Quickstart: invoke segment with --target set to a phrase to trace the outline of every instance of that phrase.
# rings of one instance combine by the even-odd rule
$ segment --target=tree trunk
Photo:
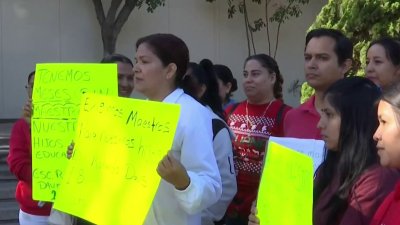
[[[103,50],[103,57],[115,53],[116,47],[116,43],[118,36],[113,28],[114,27],[108,26],[110,25],[103,24],[101,34],[102,34]]]
[[[123,0],[112,0],[112,1],[106,17],[104,10],[101,0],[92,0],[94,5],[97,19],[101,28],[101,33],[103,45],[103,56],[106,56],[115,53],[118,36],[123,26],[128,19],[130,14],[136,6],[139,0],[125,0],[125,3],[117,15],[117,11],[119,7]]]

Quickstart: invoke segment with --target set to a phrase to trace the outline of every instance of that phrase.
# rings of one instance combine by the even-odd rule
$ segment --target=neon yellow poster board
[[[294,225],[312,225],[313,184],[313,162],[311,157],[288,148],[271,141],[269,141],[266,159],[259,189],[257,203],[258,215],[261,225]]]
[[[57,209],[82,218],[97,224],[130,225],[142,225],[151,205],[160,182],[160,178],[156,171],[159,162],[167,153],[171,149],[180,113],[180,105],[115,97],[91,95],[87,94],[82,101],[76,134],[74,154],[67,167],[64,180],[59,190],[54,206]]]
[[[117,71],[116,64],[55,64],[37,64],[34,82],[33,99],[33,117],[31,121],[32,145],[32,166],[33,188],[33,199],[44,201],[54,201],[57,194],[57,190],[63,178],[65,169],[67,162],[66,153],[67,147],[74,138],[76,129],[76,121],[79,114],[80,103],[82,94],[87,92],[92,93],[97,93],[118,96]]]

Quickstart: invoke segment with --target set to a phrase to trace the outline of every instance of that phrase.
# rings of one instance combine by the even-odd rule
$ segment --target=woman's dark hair
[[[204,59],[198,64],[190,61],[188,68],[188,72],[190,70],[191,74],[186,74],[184,78],[182,83],[182,87],[186,93],[190,95],[204,105],[208,105],[212,110],[216,114],[223,119],[224,117],[221,100],[219,97],[218,84],[212,62],[208,59]],[[196,95],[201,85],[205,85],[206,89],[202,97],[199,100]]]
[[[389,86],[388,88],[384,89],[382,94],[381,99],[382,100],[390,104],[392,107],[395,113],[398,123],[400,123],[400,82],[395,82],[395,83]]]
[[[28,83],[30,81],[33,75],[35,75],[35,71],[33,71],[29,73],[28,78]]]
[[[279,69],[279,67],[276,61],[271,57],[265,54],[257,54],[249,57],[245,60],[245,64],[250,60],[256,60],[265,68],[271,73],[275,73],[276,77],[276,79],[275,83],[273,87],[273,93],[275,98],[278,99],[282,99],[283,96],[282,91],[282,86],[284,81]]]
[[[237,81],[233,76],[232,72],[231,71],[227,66],[219,64],[215,64],[213,67],[214,70],[217,77],[218,78],[226,85],[230,82],[231,86],[229,93],[228,92],[225,98],[225,101],[229,102],[230,101],[230,97],[232,97],[232,93],[236,91],[238,87],[237,85]]]
[[[387,58],[391,61],[393,65],[398,66],[400,65],[400,41],[392,38],[386,37],[382,37],[384,38],[381,38],[372,42],[371,43],[368,48],[368,51],[373,45],[377,44],[380,45],[384,48],[386,55]]]
[[[133,64],[131,60],[127,57],[121,54],[114,53],[106,56],[101,60],[101,63],[115,63],[119,62],[128,64],[132,66],[133,68]]]
[[[177,68],[176,74],[175,81],[176,86],[180,87],[182,79],[186,72],[189,61],[189,51],[184,41],[174,35],[170,34],[154,34],[140,38],[136,43],[136,49],[142,44],[146,44],[156,56],[160,59],[164,66],[168,66],[171,62],[175,64]]]
[[[334,222],[336,216],[343,212],[347,208],[349,195],[351,194],[353,186],[362,173],[371,165],[378,162],[378,157],[376,151],[376,144],[372,137],[378,126],[376,103],[380,96],[380,92],[376,85],[368,79],[359,77],[348,77],[340,80],[336,82],[325,92],[324,97],[340,116],[341,120],[339,137],[337,150],[327,151],[323,162],[317,172],[317,178],[314,190],[314,202],[317,202],[324,190],[333,182],[332,177],[335,175],[339,177],[339,185],[334,196],[329,201],[325,207],[330,209],[328,221]]]

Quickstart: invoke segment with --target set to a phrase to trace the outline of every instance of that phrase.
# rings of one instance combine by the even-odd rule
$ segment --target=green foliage
[[[366,52],[370,42],[384,36],[400,37],[400,0],[330,0],[322,9],[316,20],[309,29],[320,28],[332,28],[340,30],[348,37],[351,39],[354,45],[354,56],[353,68],[349,75],[365,76],[364,75]],[[302,95],[301,99],[307,99],[311,94],[308,88],[302,88]]]
[[[305,82],[304,82],[301,87],[301,93],[302,93],[300,101],[301,104],[308,100],[308,98],[314,94],[315,90],[311,87]]]
[[[272,16],[271,15],[270,22],[272,22],[283,23],[291,17],[295,17],[295,18],[299,17],[302,13],[301,8],[302,5],[305,5],[309,3],[309,0],[287,0],[287,4],[282,5],[278,7],[278,8]]]
[[[153,13],[156,8],[160,6],[165,6],[165,0],[139,0],[138,2],[137,0],[136,6],[140,9],[143,5],[143,4],[147,5],[147,9],[146,7],[147,12],[152,13]]]

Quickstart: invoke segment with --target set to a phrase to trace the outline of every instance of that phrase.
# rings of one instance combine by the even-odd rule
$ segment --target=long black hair
[[[213,65],[211,61],[207,59],[203,59],[199,64],[192,62],[189,63],[188,67],[188,71],[191,71],[191,73],[185,75],[182,83],[182,87],[185,92],[190,95],[204,105],[208,105],[212,110],[216,114],[223,119],[224,117],[221,100],[219,94],[218,84],[215,72],[213,69]],[[203,95],[199,99],[196,95],[201,85],[205,85],[206,89]]]
[[[226,86],[229,82],[231,85],[231,89],[230,87],[229,93],[227,93],[224,100],[227,102],[229,102],[233,92],[235,92],[238,88],[237,84],[237,80],[233,77],[232,71],[227,66],[220,64],[215,64],[213,67],[213,68],[218,79],[220,79]]]
[[[336,151],[327,151],[324,162],[321,165],[317,172],[317,178],[314,190],[314,202],[317,202],[323,192],[331,183],[334,174],[339,177],[339,186],[334,196],[329,201],[325,207],[330,209],[329,217],[327,221],[335,222],[335,217],[346,209],[348,204],[348,198],[351,193],[353,186],[362,173],[371,165],[378,162],[378,156],[376,150],[376,144],[372,137],[378,126],[376,103],[380,96],[380,92],[376,85],[368,79],[359,77],[349,77],[336,82],[324,93],[324,99],[328,101],[340,116],[341,120],[339,134],[338,147]]]

